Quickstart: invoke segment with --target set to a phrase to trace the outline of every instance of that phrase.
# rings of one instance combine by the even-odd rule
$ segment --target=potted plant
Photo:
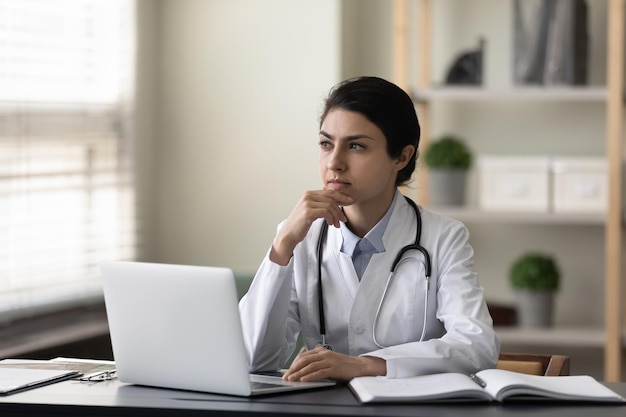
[[[470,150],[460,138],[448,134],[432,142],[423,155],[426,166],[429,168],[429,182],[430,204],[435,205],[462,205],[465,200],[466,176],[472,161],[472,155]]]
[[[553,314],[554,296],[560,285],[560,272],[555,258],[549,255],[534,252],[530,252],[521,256],[513,262],[510,271],[510,281],[515,293],[519,325],[523,327],[548,327],[552,325]]]

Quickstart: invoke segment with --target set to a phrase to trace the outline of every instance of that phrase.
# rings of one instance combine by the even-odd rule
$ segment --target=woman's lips
[[[331,180],[327,182],[327,188],[329,189],[336,190],[340,190],[345,188],[349,186],[350,184],[346,182],[338,180]]]

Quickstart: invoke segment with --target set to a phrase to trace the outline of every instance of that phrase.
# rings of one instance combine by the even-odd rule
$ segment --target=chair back
[[[569,357],[561,355],[512,353],[501,353],[498,361],[497,368],[534,375],[551,376],[562,376],[569,375]]]

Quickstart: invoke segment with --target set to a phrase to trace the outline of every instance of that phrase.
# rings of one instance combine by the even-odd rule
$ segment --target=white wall
[[[392,59],[392,0],[342,0],[341,51],[341,66],[343,79],[356,76],[367,75],[378,76],[389,79],[393,76]]]
[[[155,203],[145,208],[147,232],[151,239],[144,251],[146,259],[161,262],[229,266],[241,273],[254,272],[272,241],[276,226],[291,210],[305,189],[319,187],[316,161],[318,119],[323,97],[340,78],[339,45],[340,8],[337,0],[278,0],[264,1],[242,0],[162,0],[142,6],[154,11],[154,38],[145,40],[146,47],[155,49],[154,69],[144,63],[143,70],[157,74],[155,84],[154,137],[142,139],[144,144],[153,147],[153,178],[144,178],[141,192]]]

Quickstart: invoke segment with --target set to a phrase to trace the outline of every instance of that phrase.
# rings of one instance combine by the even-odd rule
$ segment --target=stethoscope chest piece
[[[318,347],[320,346],[326,349],[331,351],[333,350],[332,347],[328,344],[326,342],[325,327],[323,333],[321,333],[321,341],[315,346]]]

